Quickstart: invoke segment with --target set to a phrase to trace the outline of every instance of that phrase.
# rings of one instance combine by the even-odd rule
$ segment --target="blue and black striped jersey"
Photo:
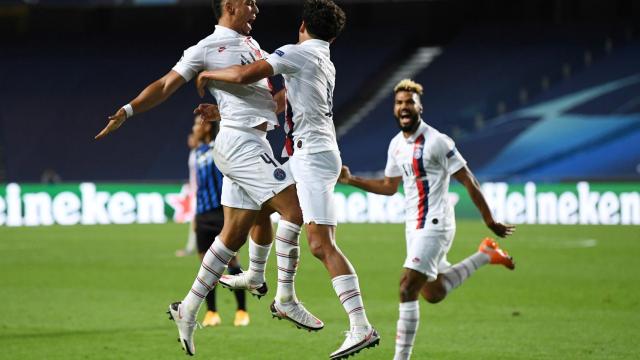
[[[222,181],[223,175],[214,163],[213,152],[214,143],[213,141],[208,144],[201,144],[196,149],[196,166],[197,188],[197,206],[196,213],[201,214],[221,207],[221,201]]]

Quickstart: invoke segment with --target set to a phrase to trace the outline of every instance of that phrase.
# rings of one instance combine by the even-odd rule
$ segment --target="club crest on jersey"
[[[273,173],[274,178],[279,181],[282,181],[286,179],[286,173],[283,169],[279,168],[276,168]]]
[[[226,47],[224,46],[222,46],[218,48],[218,52],[220,53],[226,50]]]
[[[414,154],[413,155],[414,159],[420,159],[422,156],[423,151],[423,147],[421,144],[420,146],[416,146],[414,150]]]
[[[275,52],[274,53],[279,56],[281,57],[284,56],[285,53],[281,50],[275,50]]]

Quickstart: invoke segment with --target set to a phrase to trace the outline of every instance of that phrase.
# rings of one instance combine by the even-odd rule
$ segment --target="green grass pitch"
[[[177,331],[165,314],[168,303],[183,298],[190,286],[198,267],[196,257],[176,258],[174,252],[186,239],[187,225],[162,225],[93,226],[81,227],[0,228],[0,359],[184,359],[177,339]],[[495,266],[483,267],[442,303],[433,306],[421,300],[421,319],[413,359],[640,359],[638,340],[640,325],[640,232],[637,226],[519,226],[517,234],[501,243],[516,259],[517,267],[514,272]],[[298,295],[308,308],[325,321],[327,327],[316,334],[294,328],[289,322],[272,320],[268,308],[276,285],[275,258],[273,252],[268,265],[269,295],[261,300],[251,298],[248,302],[252,325],[245,328],[233,328],[234,299],[228,291],[219,289],[218,299],[223,325],[196,331],[197,359],[325,359],[341,343],[348,321],[334,293],[328,276],[321,264],[309,254],[304,239],[300,269],[296,279]],[[398,303],[398,284],[405,248],[403,225],[344,224],[338,227],[338,243],[357,269],[368,316],[381,335],[381,346],[361,352],[358,359],[392,359]],[[455,263],[475,250],[478,242],[490,233],[478,221],[459,221],[456,239],[448,258]],[[242,249],[241,260],[247,265],[246,249]]]

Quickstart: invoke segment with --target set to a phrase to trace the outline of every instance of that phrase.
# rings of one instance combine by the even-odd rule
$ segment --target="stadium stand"
[[[396,72],[403,62],[422,48],[439,49],[437,57],[414,77],[425,85],[425,120],[454,138],[474,169],[485,179],[512,179],[516,176],[555,180],[577,178],[586,174],[602,176],[582,163],[587,155],[600,158],[636,139],[633,131],[638,107],[633,97],[637,84],[605,95],[571,110],[571,114],[601,115],[606,123],[616,113],[631,125],[615,127],[605,136],[577,144],[591,152],[571,157],[571,149],[538,156],[516,168],[495,167],[510,141],[534,129],[541,116],[524,116],[523,109],[635,74],[631,64],[639,59],[633,29],[624,24],[563,23],[562,8],[556,12],[529,6],[525,13],[515,5],[498,9],[481,3],[462,10],[455,1],[398,4],[354,5],[347,10],[350,16],[346,32],[334,43],[332,52],[338,75],[334,111],[344,161],[357,173],[378,172],[384,168],[388,140],[398,131],[392,117],[392,94],[385,95],[362,120],[346,131],[341,127],[374,96],[383,81]],[[189,84],[161,107],[135,117],[117,136],[96,143],[92,138],[105,124],[106,117],[152,80],[164,74],[179,58],[183,50],[210,32],[213,22],[208,8],[127,8],[43,9],[32,7],[23,15],[1,25],[16,33],[0,33],[3,54],[0,58],[0,128],[6,181],[38,181],[44,169],[53,169],[66,181],[92,180],[113,181],[138,180],[170,181],[184,178],[187,153],[184,136],[190,129],[192,107],[200,101]],[[268,52],[285,43],[295,42],[300,8],[289,5],[276,5],[263,10],[253,34]],[[630,153],[616,156],[618,167],[608,162],[610,178],[625,179],[638,174],[633,164],[640,161]],[[522,20],[506,27],[495,21],[496,10]],[[420,14],[421,22],[394,22],[394,26],[382,26],[390,18],[401,19],[408,14]],[[283,133],[277,130],[269,135],[277,154],[282,145]],[[471,14],[493,20],[463,23]],[[598,10],[585,7],[575,10],[594,17]],[[609,140],[621,131],[626,137],[615,143]],[[265,16],[276,11],[279,16]]]
[[[28,44],[15,44],[7,56],[0,59],[0,75],[3,79],[0,89],[0,96],[4,99],[0,112],[5,132],[16,135],[6,138],[6,146],[14,151],[6,159],[9,178],[36,182],[44,169],[53,168],[66,180],[81,179],[120,180],[129,179],[179,179],[186,174],[184,166],[188,151],[182,135],[190,131],[192,110],[200,101],[192,84],[186,86],[160,108],[138,116],[126,124],[127,130],[119,133],[117,137],[96,143],[92,138],[101,128],[107,116],[123,102],[135,96],[146,84],[167,72],[181,56],[182,50],[200,39],[196,33],[185,39],[164,39],[162,47],[140,41],[136,48],[121,48],[120,44],[128,42],[126,36],[92,37],[76,39],[39,38]],[[338,109],[357,93],[369,77],[391,57],[400,45],[393,45],[380,49],[372,40],[359,42],[356,46],[350,45],[351,37],[365,37],[356,31],[345,37],[347,41],[337,42],[334,59],[339,75],[334,108]],[[260,42],[264,49],[273,51],[276,47],[295,40],[295,30],[286,35],[281,31]],[[280,130],[269,135],[278,154],[285,136]],[[94,160],[99,159],[116,159],[106,166]],[[39,119],[37,127],[28,119]],[[92,157],[80,156],[89,153]]]
[[[560,134],[556,130],[562,127],[561,118],[546,119],[552,123],[537,136],[549,141],[533,144],[525,136],[535,128],[542,117],[517,110],[526,108],[532,104],[541,104],[584,89],[635,74],[637,68],[633,66],[640,58],[635,45],[628,41],[613,48],[607,30],[595,27],[576,29],[521,29],[504,34],[497,29],[479,27],[468,30],[447,46],[433,64],[416,76],[416,80],[425,85],[424,105],[426,121],[455,138],[461,151],[484,180],[567,180],[588,174],[594,177],[629,178],[637,174],[634,163],[638,164],[638,156],[629,153],[619,158],[619,166],[608,165],[612,172],[596,174],[597,170],[587,171],[577,162],[569,167],[572,151],[587,145],[598,153],[606,153],[603,149],[595,150],[600,143],[618,147],[610,142],[615,133],[638,127],[637,101],[631,89],[603,93],[604,98],[595,99],[571,111],[586,114],[600,113],[609,122],[615,120],[609,115],[618,113],[621,106],[627,115],[617,115],[620,120],[609,132],[604,131],[605,126],[597,126],[590,131],[580,124],[591,123],[586,115],[576,122],[566,122],[567,131],[576,132],[587,139],[554,151],[549,145],[550,133]],[[386,143],[398,131],[392,116],[392,93],[381,102],[368,118],[340,139],[344,163],[352,165],[354,171],[363,173],[382,171],[386,158]],[[515,144],[521,136],[523,144],[518,152],[509,144],[513,138]],[[567,144],[561,139],[555,138],[556,143]],[[527,157],[531,157],[530,161],[522,161]],[[555,165],[562,159],[562,165]],[[553,170],[545,171],[551,165]]]

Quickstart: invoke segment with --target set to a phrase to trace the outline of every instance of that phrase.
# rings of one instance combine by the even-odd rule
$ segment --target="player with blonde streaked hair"
[[[409,79],[404,79],[395,86],[394,114],[401,130],[390,142],[385,177],[380,179],[367,179],[351,175],[349,167],[343,166],[339,181],[377,194],[394,195],[402,179],[405,193],[406,233],[407,255],[403,266],[405,270],[400,281],[400,302],[396,341],[395,360],[410,359],[419,322],[419,305],[418,298],[421,293],[429,303],[437,303],[441,301],[480,267],[487,264],[501,264],[512,270],[515,266],[511,257],[501,250],[496,242],[489,238],[482,240],[478,251],[452,267],[446,256],[452,244],[455,232],[455,221],[453,207],[449,204],[448,193],[450,176],[463,184],[488,227],[499,237],[508,236],[515,231],[515,226],[502,224],[494,220],[476,179],[455,147],[453,140],[427,124],[421,119],[422,108],[420,97],[423,93],[423,86]]]

